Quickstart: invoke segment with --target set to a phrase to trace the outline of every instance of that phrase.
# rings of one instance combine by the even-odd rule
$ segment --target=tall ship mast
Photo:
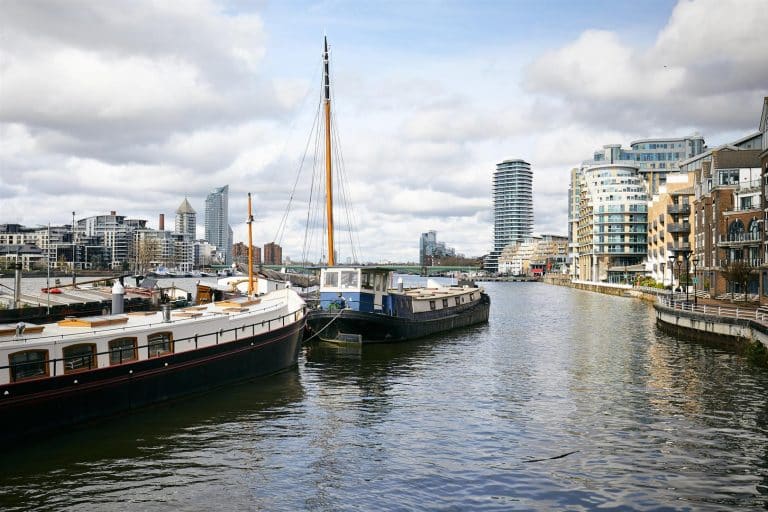
[[[330,87],[329,60],[327,37],[324,37],[323,68],[323,84],[325,123],[326,191],[326,211],[328,231],[328,266],[335,266],[334,232],[333,209],[332,157],[331,144],[331,110]]]

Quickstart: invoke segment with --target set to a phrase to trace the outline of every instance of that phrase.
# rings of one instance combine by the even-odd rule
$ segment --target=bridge
[[[440,276],[452,273],[466,273],[477,272],[482,269],[478,266],[434,266],[424,267],[416,265],[409,265],[393,264],[391,265],[384,264],[380,265],[365,265],[373,267],[389,269],[397,273],[424,276]],[[263,268],[278,271],[284,268],[288,271],[303,274],[315,272],[319,267],[309,267],[302,265],[262,265]],[[337,265],[342,267],[345,265]]]

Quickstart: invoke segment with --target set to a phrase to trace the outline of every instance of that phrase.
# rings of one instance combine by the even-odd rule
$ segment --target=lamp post
[[[678,289],[680,288],[682,284],[681,271],[682,263],[682,259],[677,259],[676,264],[677,268],[678,282]]]
[[[699,260],[697,256],[694,256],[692,260],[694,275],[693,279],[695,280],[693,281],[694,287],[694,305],[697,305],[697,296],[696,291],[697,279],[697,275],[696,271]]]
[[[673,293],[674,293],[674,265],[675,255],[670,255],[669,258],[670,281],[670,285]]]
[[[686,304],[689,300],[689,281],[690,277],[689,270],[689,259],[691,254],[690,250],[685,250],[682,254],[685,260],[686,280],[685,279],[686,286],[685,290],[686,294]]]

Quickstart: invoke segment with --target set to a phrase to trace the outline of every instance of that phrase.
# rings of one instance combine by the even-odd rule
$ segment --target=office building
[[[441,259],[448,257],[456,257],[455,249],[446,246],[445,242],[441,242],[437,241],[437,232],[433,230],[421,234],[419,256],[419,262],[421,266],[428,266],[437,265]]]
[[[205,201],[205,238],[208,242],[216,247],[218,252],[221,256],[224,264],[229,265],[232,263],[232,256],[231,252],[232,242],[232,231],[229,225],[228,204],[228,185],[215,189],[208,195]]]

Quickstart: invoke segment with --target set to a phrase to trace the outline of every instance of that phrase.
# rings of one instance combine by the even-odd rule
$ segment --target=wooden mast
[[[333,207],[332,165],[331,142],[330,90],[329,63],[327,37],[324,37],[324,51],[323,55],[324,71],[323,83],[324,95],[325,123],[325,142],[326,164],[326,209],[328,229],[328,266],[335,266]]]
[[[253,254],[252,231],[252,225],[253,221],[252,208],[251,194],[249,191],[248,196],[248,217],[247,221],[248,229],[248,294],[250,298],[254,293],[253,270]]]

